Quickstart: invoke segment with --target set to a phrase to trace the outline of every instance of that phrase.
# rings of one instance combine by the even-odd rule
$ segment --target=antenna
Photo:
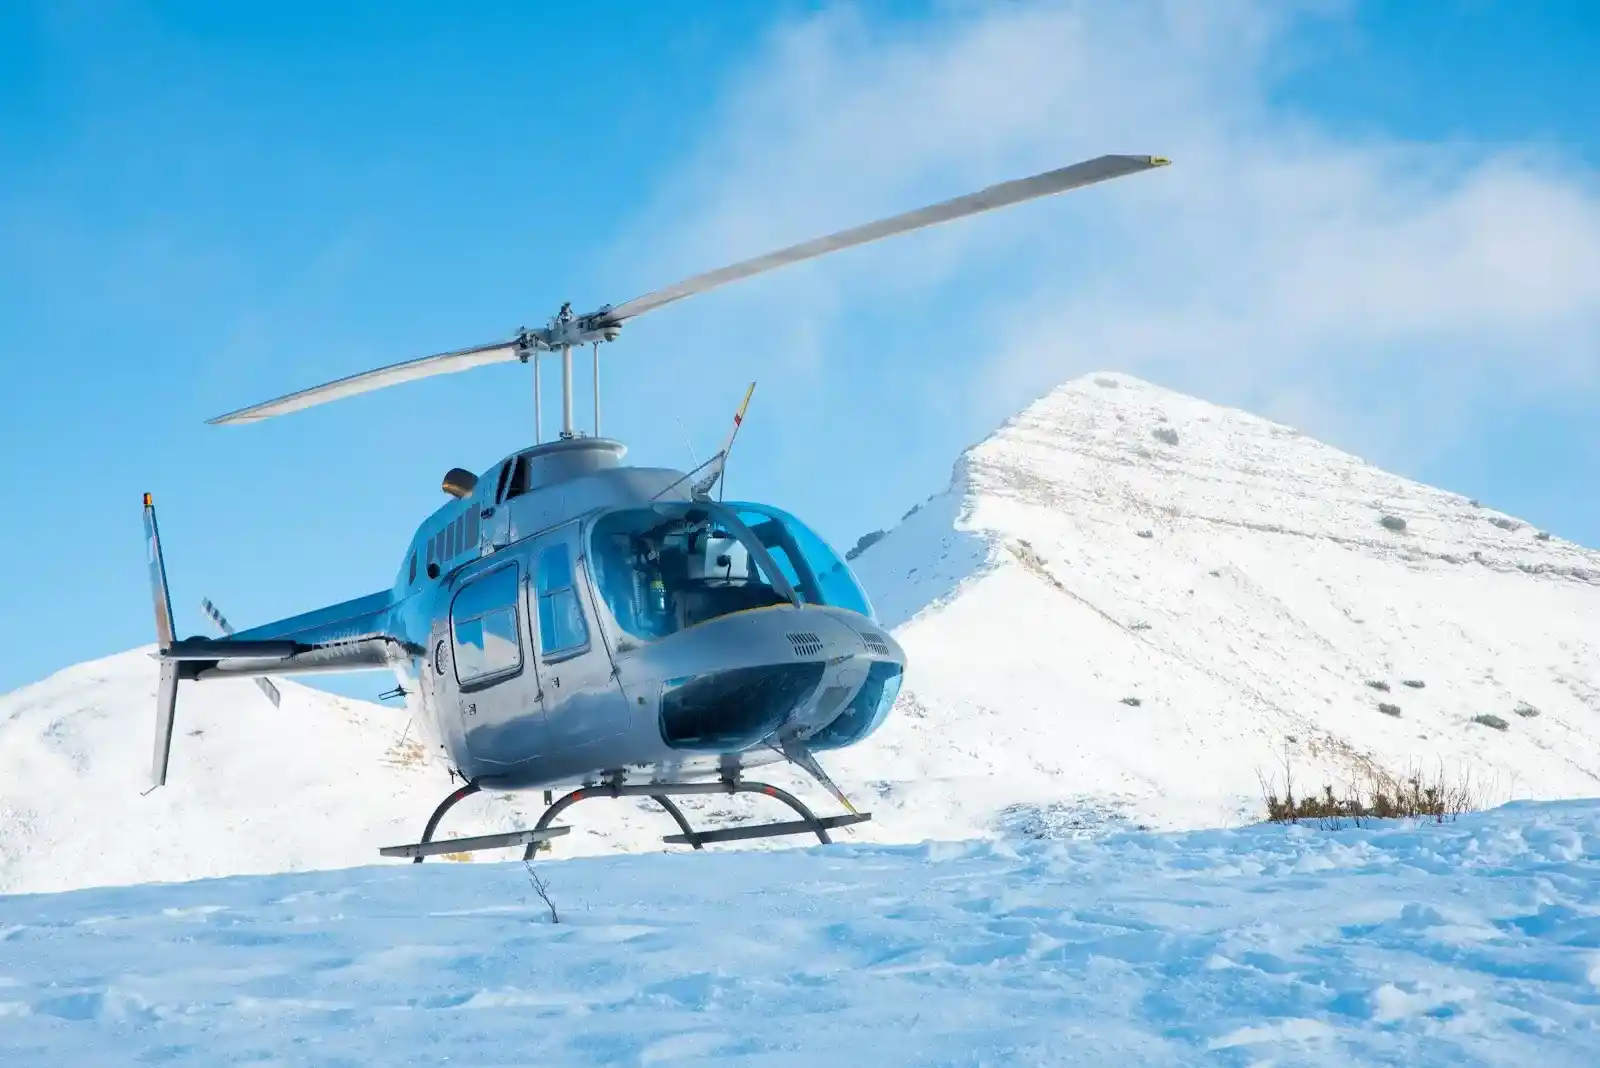
[[[704,476],[690,486],[691,496],[702,499],[708,496],[711,489],[722,479],[731,450],[756,384],[752,382],[734,415],[733,423],[721,449],[706,463],[710,468]],[[719,501],[722,493],[719,488]]]
[[[680,416],[675,413],[675,418],[679,426],[681,434],[683,435],[686,447],[690,453],[692,462],[695,470],[701,466],[691,442]]]

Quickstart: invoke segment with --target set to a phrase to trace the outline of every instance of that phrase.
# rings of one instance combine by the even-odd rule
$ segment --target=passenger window
[[[466,522],[465,547],[470,550],[475,550],[479,541],[480,532],[479,513],[475,506],[469,510],[465,518]]]
[[[417,555],[414,550],[410,557],[409,570],[408,585],[415,583],[417,571]]]
[[[538,611],[541,653],[547,656],[570,651],[584,646],[588,640],[587,626],[574,585],[570,546],[564,544],[546,547],[538,557],[537,579]]]
[[[452,606],[452,627],[457,678],[463,686],[518,674],[522,665],[517,598],[520,572],[514,563],[490,572],[474,580],[457,594]]]

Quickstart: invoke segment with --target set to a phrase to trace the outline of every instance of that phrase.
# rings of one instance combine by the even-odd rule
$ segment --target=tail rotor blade
[[[236,632],[220,611],[209,598],[202,598],[201,607],[204,612],[224,637],[230,637]],[[254,681],[275,708],[280,707],[281,695],[276,686],[264,677],[256,677]]]

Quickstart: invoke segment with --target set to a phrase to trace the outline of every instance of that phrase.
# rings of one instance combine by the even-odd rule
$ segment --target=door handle
[[[484,508],[480,512],[480,519],[486,519],[490,518],[494,515],[495,509],[493,506]]]

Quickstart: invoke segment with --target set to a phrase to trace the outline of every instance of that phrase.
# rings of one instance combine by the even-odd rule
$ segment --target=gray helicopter
[[[526,860],[571,828],[552,821],[578,800],[650,796],[680,828],[664,841],[692,846],[798,833],[829,842],[829,830],[867,821],[824,772],[817,755],[857,744],[883,724],[900,690],[907,659],[897,641],[877,624],[870,600],[841,555],[798,518],[768,504],[722,500],[719,483],[751,396],[751,384],[721,450],[692,471],[623,465],[624,444],[599,436],[599,344],[615,340],[625,322],[666,304],[774,269],[905,232],[1166,165],[1160,156],[1106,155],[837,233],[699,275],[622,304],[575,316],[569,303],[542,329],[521,329],[507,340],[383,367],[216,417],[211,424],[249,423],[412,379],[510,361],[534,364],[535,444],[494,463],[482,476],[455,467],[441,481],[448,500],[417,527],[391,588],[237,632],[207,600],[204,608],[223,636],[176,638],[153,500],[143,497],[160,666],[151,790],[166,783],[180,682],[253,677],[275,705],[280,697],[266,676],[392,670],[423,734],[463,784],[436,807],[418,843],[381,848],[380,855],[421,860],[428,855],[522,846]],[[480,790],[543,790],[546,810],[529,830],[434,841],[440,821],[453,804]],[[672,797],[706,793],[760,793],[789,806],[798,820],[695,831]],[[848,811],[821,818],[789,791],[743,778],[748,769],[787,760],[805,770]],[[592,345],[595,387],[593,435],[579,434],[573,426],[573,348]],[[561,354],[562,428],[555,440],[543,440],[538,362],[543,353]]]

